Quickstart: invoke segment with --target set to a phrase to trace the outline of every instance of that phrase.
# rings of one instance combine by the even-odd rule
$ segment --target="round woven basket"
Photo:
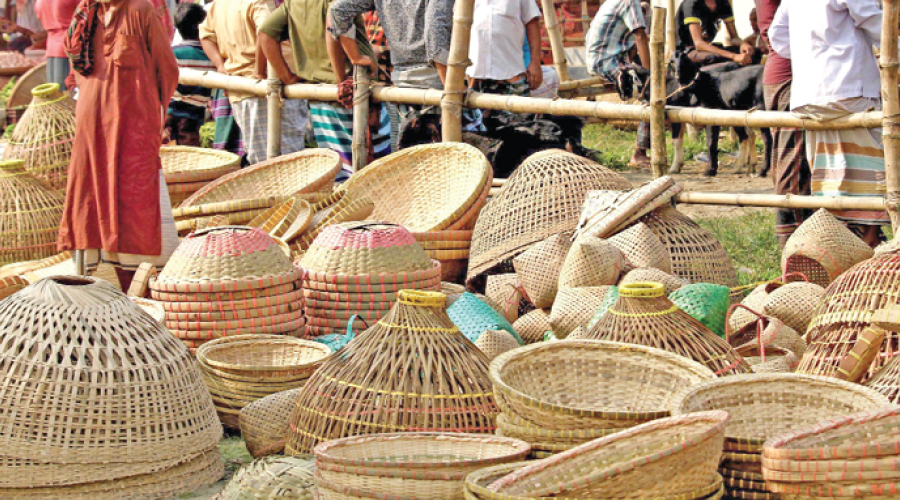
[[[325,228],[313,242],[300,261],[300,266],[312,273],[325,273],[337,275],[380,275],[384,273],[412,272],[432,269],[433,265],[432,261],[421,246],[406,229],[398,225],[378,222],[363,221],[337,224]]]
[[[12,276],[0,279],[0,300],[4,299],[17,292],[23,289],[29,285],[28,281],[18,276]]]
[[[561,453],[550,459],[533,463],[499,479],[488,486],[488,490],[509,495],[531,496],[610,497],[614,498],[675,496],[700,490],[714,482],[721,451],[728,414],[721,410],[661,419],[592,441]]]
[[[373,202],[366,198],[360,198],[347,194],[340,194],[340,200],[326,207],[318,204],[312,208],[316,211],[310,221],[309,226],[304,232],[296,238],[293,244],[294,251],[297,256],[302,256],[323,230],[332,225],[346,222],[367,220],[370,216],[374,208]]]
[[[242,408],[240,412],[239,423],[242,437],[250,454],[255,458],[282,453],[289,430],[289,419],[300,390],[299,388],[268,395]]]
[[[183,208],[193,206],[234,200],[257,199],[264,197],[289,196],[296,194],[323,191],[330,191],[335,178],[341,167],[341,161],[338,154],[328,149],[306,149],[299,152],[278,157],[223,176],[207,185],[182,203]]]
[[[782,270],[785,274],[797,272],[802,273],[810,282],[826,287],[839,276],[854,265],[873,256],[873,250],[825,209],[820,209],[797,228],[786,243],[782,256]]]
[[[248,226],[258,228],[275,237],[281,237],[292,224],[299,221],[301,226],[311,220],[312,216],[312,209],[310,204],[302,199],[291,197],[283,203],[272,207],[249,222]]]
[[[776,346],[770,346],[763,348],[758,345],[749,344],[735,349],[751,366],[753,373],[791,373],[795,370],[799,363],[799,359],[796,354],[787,349]]]
[[[160,151],[160,160],[167,185],[202,182],[208,182],[240,169],[240,157],[232,153],[220,150],[183,146],[161,146]]]
[[[25,171],[25,163],[21,160],[0,160],[0,265],[46,258],[56,254],[56,241],[62,216],[64,199],[63,195],[53,190],[46,184]]]
[[[523,441],[496,436],[452,433],[403,433],[350,437],[320,444],[315,447],[317,473],[316,481],[341,488],[350,488],[366,493],[362,496],[377,495],[381,497],[392,495],[407,498],[434,499],[448,499],[461,498],[466,475],[487,466],[521,461],[531,452],[530,446]]]
[[[637,223],[606,240],[620,250],[628,263],[635,268],[655,268],[667,274],[672,274],[672,260],[667,249],[653,231],[645,223]]]
[[[687,280],[673,275],[656,268],[636,268],[625,274],[618,283],[619,286],[631,285],[637,283],[654,282],[663,284],[666,297],[684,286],[690,284]]]
[[[316,498],[316,489],[313,477],[315,470],[315,462],[312,456],[302,457],[289,457],[277,456],[256,460],[240,468],[218,496],[216,500],[312,500]]]
[[[462,143],[442,143],[411,147],[377,160],[350,178],[339,189],[358,198],[367,198],[375,204],[371,219],[400,224],[411,231],[420,232],[448,229],[461,218],[480,197],[486,186],[490,186],[493,173],[489,163],[482,153],[473,147]]]
[[[491,364],[491,378],[499,404],[505,414],[513,415],[543,428],[557,430],[626,428],[651,420],[667,416],[675,393],[682,388],[714,377],[710,370],[691,360],[657,349],[620,343],[584,340],[566,340],[561,342],[538,343],[500,355]]]

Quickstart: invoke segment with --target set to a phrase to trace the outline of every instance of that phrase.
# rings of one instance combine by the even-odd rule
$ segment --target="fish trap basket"
[[[395,224],[367,221],[336,224],[325,228],[313,242],[300,261],[300,266],[307,271],[309,278],[324,281],[339,281],[338,275],[389,275],[395,273],[410,273],[429,270],[433,267],[433,262],[422,247],[404,227]],[[383,281],[391,282],[390,276],[383,276]]]
[[[1,376],[8,384],[0,405],[0,442],[4,448],[0,461],[0,489],[36,488],[33,492],[47,492],[46,488],[69,488],[58,494],[90,487],[120,489],[128,485],[128,478],[168,473],[174,490],[194,480],[174,474],[179,464],[215,448],[223,432],[192,355],[161,325],[110,284],[93,278],[53,277],[39,281],[0,303],[0,330],[3,344],[9,348],[0,357]],[[197,470],[222,470],[216,454],[216,462],[206,462]],[[4,490],[0,496],[17,497],[16,491]],[[22,419],[22,404],[27,404],[29,417]],[[36,393],[58,396],[35,398]]]
[[[521,337],[525,344],[531,344],[543,341],[545,333],[553,331],[550,321],[550,309],[535,309],[522,316],[513,324],[513,328]]]
[[[656,235],[646,224],[639,222],[609,238],[608,242],[619,249],[631,267],[638,268],[655,268],[667,274],[672,274],[672,260],[667,249]]]
[[[24,162],[24,169],[49,185],[52,190],[65,191],[75,132],[75,100],[60,91],[58,84],[50,83],[37,86],[32,91],[33,100],[25,113],[18,121],[6,148],[3,153],[3,160],[20,159]]]
[[[34,177],[24,169],[25,163],[21,160],[0,160],[0,265],[46,258],[56,254],[56,242],[63,210],[64,199],[63,195],[51,189],[48,185]]]
[[[599,286],[601,287],[565,288],[560,290],[554,303],[549,319],[550,326],[557,337],[564,338],[576,328],[586,326],[593,316],[603,303],[613,286]]]
[[[453,227],[481,197],[482,193],[490,186],[493,175],[489,162],[481,152],[472,146],[461,143],[443,143],[411,147],[377,160],[353,176],[339,189],[358,198],[367,198],[375,204],[371,219],[399,224],[414,232],[422,232],[446,229],[465,229]]]
[[[492,433],[497,412],[488,376],[488,359],[459,330],[445,313],[445,295],[435,292],[405,290],[400,292],[396,303],[388,314],[345,346],[339,355],[329,358],[313,375],[299,395],[291,421],[291,429],[286,448],[286,454],[310,453],[317,443],[354,435],[421,430],[475,433]]]
[[[161,146],[160,151],[160,160],[167,185],[206,182],[212,181],[240,169],[240,157],[232,153],[220,150],[183,146]]]
[[[277,456],[256,460],[240,468],[218,496],[218,500],[315,500],[316,489],[313,477],[315,472],[315,461],[313,457],[289,457]]]
[[[453,322],[468,339],[475,342],[488,330],[502,330],[510,334],[516,341],[518,345],[524,345],[524,341],[505,317],[485,302],[469,292],[464,292],[447,310],[447,314]]]
[[[269,395],[250,404],[240,410],[239,423],[242,437],[250,454],[255,458],[282,453],[289,430],[289,419],[300,389],[298,388]]]
[[[463,499],[464,480],[468,474],[485,467],[524,460],[532,448],[523,441],[498,436],[450,433],[403,433],[399,434],[383,434],[345,438],[317,445],[315,450],[317,472],[316,482],[333,490],[350,489],[383,498],[392,495],[405,498],[434,499]]]
[[[684,286],[689,285],[688,281],[684,279],[656,268],[636,268],[625,274],[618,283],[619,286],[632,285],[638,283],[654,282],[663,284],[665,295],[670,295]]]
[[[667,297],[680,309],[696,319],[720,337],[724,337],[726,316],[730,305],[730,289],[724,286],[706,283],[687,284]]]
[[[488,490],[503,494],[536,497],[564,496],[591,498],[661,497],[687,494],[707,487],[715,481],[717,467],[721,456],[726,423],[730,419],[725,411],[710,411],[675,417],[663,418],[592,441],[558,454],[551,459],[534,462],[499,479],[488,486]]]
[[[703,364],[720,376],[741,373],[750,373],[750,367],[730,345],[698,321],[680,309],[664,296],[664,286],[659,283],[635,283],[619,287],[619,299],[597,322],[588,332],[588,338],[637,344],[663,349],[694,360]]]
[[[320,192],[330,192],[335,178],[341,167],[341,161],[338,154],[328,149],[307,149],[299,152],[278,157],[225,175],[208,184],[182,203],[181,207],[190,207],[198,205],[268,197],[291,196],[296,194]]]
[[[637,345],[587,340],[564,340],[534,344],[500,355],[491,364],[491,376],[498,403],[504,413],[544,429],[564,430],[587,429],[622,429],[667,416],[675,394],[681,389],[715,377],[709,369],[688,359],[660,350]]]
[[[861,261],[871,258],[874,254],[872,249],[825,209],[820,209],[811,217],[802,223],[786,242],[781,261],[782,270],[785,274],[797,272],[807,277],[808,281],[826,287],[843,273]]]
[[[531,155],[516,170],[480,214],[474,229],[467,280],[470,282],[507,260],[521,253],[532,245],[556,234],[575,230],[587,192],[593,190],[623,190],[631,188],[631,183],[621,175],[588,159],[559,150],[546,150]]]
[[[693,283],[711,283],[734,287],[738,285],[737,276],[731,260],[721,243],[711,234],[688,217],[671,207],[661,207],[641,219],[656,235],[668,251],[671,259],[673,273]]]
[[[801,281],[795,281],[779,287],[769,293],[764,301],[762,309],[767,315],[777,318],[798,333],[805,334],[815,315],[816,310],[822,302],[825,295],[825,289],[818,284]]]
[[[490,360],[492,360],[501,354],[520,347],[518,340],[511,334],[504,330],[486,330],[476,339],[475,344],[486,356]]]
[[[625,271],[627,263],[620,250],[609,242],[590,236],[582,236],[574,241],[558,274],[558,289],[571,288],[597,287],[605,285],[614,285],[618,283],[621,273]]]

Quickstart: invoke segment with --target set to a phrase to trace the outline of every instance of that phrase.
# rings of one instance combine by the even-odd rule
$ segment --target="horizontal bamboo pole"
[[[595,76],[583,79],[566,81],[559,84],[558,91],[564,91],[575,90],[592,86],[610,84],[604,77]]]
[[[837,197],[761,194],[747,194],[704,192],[683,192],[675,196],[676,202],[691,204],[781,208],[804,209],[815,209],[824,208],[830,210],[838,210],[885,211],[885,202],[883,197]]]

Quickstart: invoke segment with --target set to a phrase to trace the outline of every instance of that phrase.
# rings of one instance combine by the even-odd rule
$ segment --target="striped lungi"
[[[882,129],[854,129],[837,131],[807,131],[806,136],[807,157],[812,159],[812,177],[811,188],[814,196],[884,196],[886,192],[884,155],[881,137]],[[879,100],[870,98],[852,98],[825,106],[807,105],[794,111],[802,117],[820,120],[831,120],[853,113],[882,108]],[[853,210],[831,212],[845,223],[867,225],[886,225],[891,223],[886,211],[863,211]]]
[[[318,147],[331,149],[340,155],[343,165],[342,170],[336,178],[336,182],[342,182],[349,178],[352,172],[352,144],[353,110],[344,107],[323,102],[309,102],[310,116],[316,140]],[[370,130],[373,158],[379,158],[391,153],[391,121],[388,113],[384,106],[379,106],[378,113],[379,121],[377,125]]]

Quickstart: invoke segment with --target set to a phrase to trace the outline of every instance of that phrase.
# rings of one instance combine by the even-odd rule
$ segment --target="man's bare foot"
[[[629,162],[627,166],[645,169],[649,169],[651,165],[651,161],[649,157],[644,153],[636,151]]]

